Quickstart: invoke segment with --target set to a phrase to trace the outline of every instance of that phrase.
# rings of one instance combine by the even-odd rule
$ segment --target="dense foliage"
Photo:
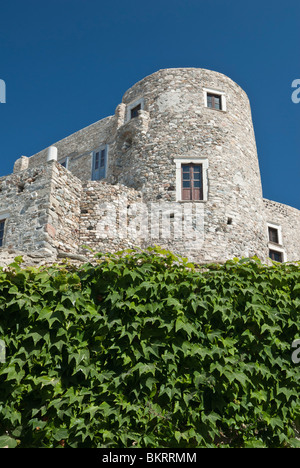
[[[300,265],[275,264],[271,267],[264,266],[256,259],[232,260],[223,265],[210,265],[197,267],[156,248],[145,252],[130,251],[99,258],[96,267],[89,264],[76,268],[71,265],[21,269],[19,257],[9,268],[0,270],[0,337],[6,345],[6,362],[0,364],[0,446],[19,447],[161,447],[295,447],[298,443],[294,431],[300,413],[299,380],[299,367],[291,361],[291,343],[299,337],[300,311]]]

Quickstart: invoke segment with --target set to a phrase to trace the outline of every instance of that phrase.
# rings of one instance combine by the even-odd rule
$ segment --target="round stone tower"
[[[267,256],[267,235],[265,225],[261,180],[249,100],[245,92],[228,77],[220,73],[204,69],[186,68],[161,70],[143,79],[127,91],[123,98],[124,123],[117,130],[114,148],[114,156],[108,179],[139,190],[148,206],[165,202],[170,203],[170,218],[175,205],[181,209],[181,220],[184,216],[188,205],[198,217],[195,242],[191,245],[182,237],[176,236],[161,244],[183,254],[192,252],[192,258],[199,261],[225,260],[229,258],[256,255],[264,260]]]

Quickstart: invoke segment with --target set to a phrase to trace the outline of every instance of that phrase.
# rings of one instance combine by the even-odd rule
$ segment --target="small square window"
[[[227,108],[226,103],[226,96],[224,91],[205,88],[203,88],[204,96],[204,102],[206,107],[212,109],[221,111],[226,112]]]
[[[283,253],[279,251],[273,250],[269,250],[269,257],[274,261],[283,263]]]
[[[207,107],[219,110],[222,110],[222,106],[221,95],[207,93]]]
[[[141,104],[138,104],[138,105],[131,109],[131,114],[130,112],[131,118],[132,119],[138,116],[138,114],[141,109]]]
[[[141,98],[136,100],[127,105],[126,116],[126,122],[130,121],[130,120],[135,118],[138,117],[139,113],[139,111],[144,110],[144,99],[143,97]]]

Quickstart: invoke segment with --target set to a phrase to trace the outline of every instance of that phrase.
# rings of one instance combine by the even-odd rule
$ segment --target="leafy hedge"
[[[291,344],[299,335],[300,291],[300,265],[275,264],[271,267],[264,266],[256,259],[232,260],[223,265],[214,264],[199,268],[156,248],[145,252],[129,251],[100,258],[97,265],[86,264],[77,269],[69,265],[44,268],[21,268],[21,257],[7,269],[0,270],[0,337],[6,344],[6,362],[0,365],[0,446],[32,448],[37,447],[160,447],[295,447],[299,444],[294,431],[300,412],[299,383],[299,368],[291,360]]]

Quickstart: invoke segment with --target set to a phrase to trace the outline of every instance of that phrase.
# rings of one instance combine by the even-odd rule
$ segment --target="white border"
[[[285,249],[282,246],[282,229],[281,225],[274,223],[267,222],[267,227],[268,245],[268,249],[271,250],[281,253],[282,253],[282,261],[283,263],[287,261],[287,257]],[[278,233],[278,244],[271,241],[270,241],[269,237],[269,233],[268,228],[270,227],[276,229]]]
[[[216,109],[212,108],[213,110],[217,110],[225,112],[227,111],[226,100],[226,96],[224,91],[208,88],[203,88],[204,98],[204,106],[207,108],[212,109],[207,106],[207,94],[209,93],[219,95],[221,98],[221,109]]]
[[[269,249],[270,250],[278,252],[278,253],[282,253],[282,261],[283,263],[287,261],[287,258],[285,250],[283,248],[277,247],[277,244],[269,243],[268,247]],[[273,261],[270,257],[268,258],[272,261]]]
[[[208,180],[207,175],[208,165],[208,159],[194,158],[184,158],[186,159],[180,158],[181,159],[173,158],[176,165],[176,201],[186,201],[182,199],[182,189],[181,172],[181,168],[182,164],[201,164],[202,166],[203,200],[189,200],[189,202],[203,202],[207,201],[208,197]]]
[[[268,241],[271,245],[278,246],[282,246],[282,230],[281,225],[273,223],[271,223],[267,222],[267,229]],[[269,227],[277,230],[278,234],[278,243],[273,243],[275,242],[270,241],[269,237],[269,233],[268,229]]]

